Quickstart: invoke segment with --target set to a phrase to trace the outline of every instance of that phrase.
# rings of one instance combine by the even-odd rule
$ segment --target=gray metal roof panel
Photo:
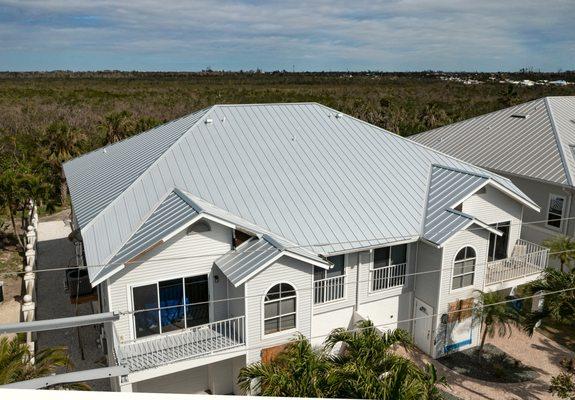
[[[282,251],[276,248],[273,244],[262,238],[253,238],[247,243],[235,250],[233,250],[219,258],[215,263],[233,285],[238,286],[244,279],[260,270],[264,266],[282,253]]]
[[[197,123],[177,140],[130,185],[81,231],[91,241],[86,252],[88,264],[105,264],[129,238],[128,232],[136,231],[141,220],[162,197],[162,188],[177,187],[226,213],[316,254],[329,254],[416,238],[421,235],[431,166],[435,164],[489,176],[522,198],[527,199],[509,180],[413,142],[362,121],[315,103],[240,105],[221,105],[210,108],[201,118],[211,118],[212,123]],[[90,195],[90,191],[73,191],[72,198],[75,209],[89,206],[89,202],[77,198]],[[82,163],[72,163],[66,172],[77,173],[74,169]],[[123,168],[114,171],[119,176],[123,176]],[[90,181],[89,173],[82,178]]]
[[[122,193],[171,146],[186,132],[206,113],[207,108],[170,122],[122,141],[91,152],[67,162],[63,165],[70,193],[73,200],[75,215],[80,227],[84,227],[116,198]],[[153,181],[161,185],[162,179]]]
[[[490,180],[486,176],[469,173],[434,165],[431,172],[428,195],[423,237],[429,241],[441,245],[461,227],[469,223],[473,219],[463,214],[452,212],[452,207],[486,184]]]
[[[148,249],[173,232],[178,227],[190,222],[200,214],[192,207],[175,191],[171,191],[152,212],[149,216],[142,221],[141,225],[109,262],[107,266],[98,268],[89,268],[90,278],[92,282],[113,271],[125,262],[130,260]]]
[[[575,143],[575,125],[571,121],[575,116],[575,96],[551,97],[539,99],[411,136],[410,139],[445,153],[485,168],[533,178],[573,187],[575,173],[575,161],[568,146]]]

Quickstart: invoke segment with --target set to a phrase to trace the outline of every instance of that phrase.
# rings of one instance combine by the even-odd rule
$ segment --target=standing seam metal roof
[[[479,166],[497,171],[504,172],[573,187],[575,180],[575,158],[572,149],[575,143],[575,96],[542,98],[411,136],[410,139]]]
[[[484,176],[463,172],[434,165],[432,168],[423,236],[428,241],[441,246],[448,239],[457,231],[472,223],[475,219],[471,216],[457,211],[451,207],[460,202],[470,194],[474,193],[488,182],[489,178]]]
[[[137,155],[143,151],[140,146],[154,147],[153,140],[133,140],[129,146],[123,142],[108,147],[106,154],[102,151],[76,159],[65,165],[75,212],[86,215],[92,215],[90,196],[108,198],[107,194],[94,193],[107,188],[85,184],[95,178],[106,176],[110,182],[125,175],[138,175],[131,183],[89,222],[81,229],[88,265],[106,264],[121,249],[167,192],[177,188],[231,216],[250,223],[282,240],[298,245],[315,254],[330,254],[405,240],[414,240],[421,236],[431,169],[433,164],[488,176],[532,205],[530,200],[507,179],[420,145],[362,121],[315,103],[291,104],[241,105],[218,105],[185,118],[177,137],[142,173],[139,162],[133,167],[130,146]],[[149,131],[142,135],[159,140],[163,135]],[[116,154],[116,146],[122,147],[113,163],[106,159],[111,154]],[[110,191],[114,193],[119,189],[111,182]]]

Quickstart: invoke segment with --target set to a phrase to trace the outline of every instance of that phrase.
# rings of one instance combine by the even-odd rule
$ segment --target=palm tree
[[[429,365],[423,370],[410,360],[397,354],[392,350],[399,345],[410,349],[413,343],[408,333],[400,329],[381,334],[369,320],[359,324],[356,331],[337,329],[330,334],[323,347],[315,350],[304,336],[299,335],[273,360],[267,363],[258,362],[242,369],[238,379],[239,386],[246,392],[250,391],[266,396],[301,397],[371,398],[408,400],[415,399],[441,399],[438,385],[446,383],[444,378],[438,378],[434,367]],[[333,354],[334,347],[341,344],[343,349],[338,356]]]
[[[67,355],[66,349],[61,347],[48,348],[38,351],[33,356],[30,351],[28,345],[24,343],[17,336],[11,339],[4,337],[0,339],[0,385],[2,385],[36,378],[51,375],[55,373],[59,367],[71,367],[71,363]],[[72,388],[78,390],[89,390],[89,386],[81,383],[70,385],[65,385],[66,388]]]
[[[511,335],[511,326],[519,324],[519,313],[513,308],[508,305],[502,293],[497,291],[489,292],[478,291],[479,293],[478,302],[477,306],[473,308],[474,320],[479,321],[482,325],[482,334],[478,354],[481,356],[487,336],[494,337],[496,333],[500,336]]]
[[[321,349],[315,351],[308,340],[303,335],[298,335],[272,362],[266,363],[258,362],[243,368],[240,373],[238,381],[240,387],[245,393],[253,391],[263,396],[308,397],[331,397],[327,380],[329,368],[328,357]]]
[[[341,344],[343,348],[342,354],[333,358],[334,365],[330,382],[334,387],[338,397],[347,398],[409,399],[442,399],[437,384],[446,385],[445,378],[438,379],[434,366],[429,363],[423,371],[412,361],[392,351],[398,345],[410,350],[413,346],[411,337],[407,331],[400,329],[393,330],[382,333],[376,329],[371,321],[363,321],[358,324],[358,329],[351,331],[343,329],[336,329],[328,337],[325,344],[326,351],[331,351],[337,344]]]
[[[119,112],[113,112],[105,116],[103,121],[101,122],[100,127],[105,132],[105,144],[111,144],[122,140],[132,135],[134,132],[132,117],[131,113],[127,111],[121,111]]]
[[[82,150],[82,146],[85,139],[85,135],[70,126],[65,122],[60,120],[54,122],[47,127],[43,142],[43,147],[46,152],[48,161],[54,170],[58,171],[60,178],[60,199],[62,207],[67,205],[67,191],[66,178],[62,166],[63,163],[80,154]]]
[[[545,240],[543,243],[544,246],[549,248],[550,252],[550,257],[557,259],[560,263],[561,271],[563,271],[565,265],[569,268],[572,261],[575,260],[575,240],[569,236],[559,235],[549,239]]]
[[[572,324],[575,320],[575,290],[568,290],[575,287],[575,272],[566,272],[551,268],[547,268],[544,272],[542,278],[529,284],[528,291],[533,295],[541,292],[545,295],[542,309],[527,314],[523,322],[524,329],[531,335],[542,319],[548,317],[560,323]]]
[[[22,232],[16,227],[15,216],[19,209],[25,212],[25,205],[29,199],[33,198],[39,200],[45,199],[49,190],[49,186],[44,182],[26,166],[15,161],[11,164],[6,163],[6,167],[0,170],[0,210],[6,209],[10,218],[13,231],[16,237],[21,250],[25,249],[24,243],[21,236]]]

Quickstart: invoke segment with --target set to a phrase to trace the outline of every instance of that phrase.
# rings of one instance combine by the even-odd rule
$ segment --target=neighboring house
[[[80,237],[91,284],[98,289],[100,310],[122,312],[120,320],[104,328],[109,362],[128,366],[130,374],[112,381],[114,389],[126,391],[239,393],[235,382],[241,366],[270,358],[298,331],[318,344],[336,327],[353,327],[356,320],[369,318],[382,330],[400,327],[412,332],[417,346],[434,357],[478,343],[479,327],[463,309],[473,305],[474,290],[504,290],[536,278],[546,265],[547,250],[519,239],[523,211],[540,209],[508,179],[430,149],[317,103],[256,105],[216,105],[65,163],[64,167],[72,199],[74,236]]]
[[[522,220],[529,223],[523,227],[522,238],[541,244],[546,239],[560,234],[575,236],[575,213],[575,95],[563,97],[546,97],[408,137],[413,140],[440,151],[508,177],[525,193],[542,207],[540,214],[532,209],[526,209]]]

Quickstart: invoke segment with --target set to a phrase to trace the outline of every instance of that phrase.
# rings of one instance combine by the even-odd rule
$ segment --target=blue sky
[[[232,70],[248,69],[279,70],[344,70],[426,70],[508,71],[528,67],[549,71],[575,69],[575,0],[393,0],[389,1],[339,0],[312,1],[200,0],[137,0],[129,1],[93,0],[0,0],[0,70],[91,70],[114,69],[126,70],[193,71],[205,68]]]

